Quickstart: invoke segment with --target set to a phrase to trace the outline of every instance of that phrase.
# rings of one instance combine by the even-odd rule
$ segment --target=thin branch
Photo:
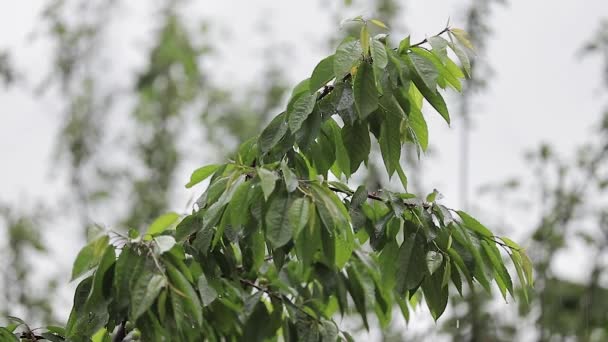
[[[421,41],[417,43],[410,45],[410,47],[417,47],[428,42],[428,39],[426,38]],[[437,34],[432,37],[436,37],[441,35],[449,31],[450,29],[449,25],[448,27],[447,25],[444,29]]]

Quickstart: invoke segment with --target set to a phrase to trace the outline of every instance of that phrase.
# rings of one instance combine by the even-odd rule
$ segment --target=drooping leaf
[[[439,252],[435,251],[428,251],[426,254],[426,263],[428,270],[431,275],[434,274],[437,269],[442,265],[443,261],[443,256],[444,255]]]
[[[371,148],[371,143],[367,123],[363,121],[357,121],[352,125],[346,125],[341,129],[342,140],[350,162],[350,174],[354,173],[358,169],[362,162],[367,161]]]
[[[473,43],[472,45],[471,40],[467,32],[461,29],[455,28],[451,28],[450,31],[462,45],[471,50],[475,49],[474,48]]]
[[[288,124],[286,120],[286,113],[284,112],[275,117],[262,132],[259,138],[258,142],[260,151],[264,154],[270,151],[283,137],[287,133],[288,129]]]
[[[133,289],[131,293],[131,310],[130,319],[134,321],[147,311],[157,298],[162,288],[166,287],[166,278],[160,274],[154,273],[148,271],[146,272],[141,272],[136,280],[135,278]]]
[[[288,214],[289,222],[292,228],[293,232],[293,236],[299,236],[300,232],[306,225],[308,223],[310,206],[310,201],[306,198],[296,198],[291,204]]]
[[[271,199],[265,216],[266,230],[266,236],[272,247],[277,248],[281,247],[287,243],[293,236],[293,230],[289,223],[289,216],[288,212],[291,204],[287,194],[281,194],[279,193]]]
[[[299,184],[298,181],[297,177],[291,169],[285,163],[281,163],[281,172],[282,172],[286,187],[288,192],[292,192],[295,191]]]
[[[275,172],[269,170],[264,168],[258,168],[257,173],[260,179],[260,182],[263,193],[266,200],[270,197],[275,188],[278,177]]]
[[[314,70],[310,79],[309,87],[312,93],[316,92],[319,89],[325,85],[335,77],[334,70],[334,54],[325,58],[318,63]]]
[[[432,73],[427,71],[427,81],[424,80],[415,66],[410,56],[417,56],[414,54],[407,54],[404,58],[411,72],[410,75],[416,87],[424,97],[438,112],[446,121],[449,125],[450,121],[450,118],[447,106],[442,96],[437,91],[435,87],[429,88],[428,84],[432,81]],[[433,63],[421,57],[418,59],[426,60],[425,65],[434,67]],[[434,72],[438,75],[436,68]],[[436,87],[436,80],[433,82]]]
[[[371,65],[364,61],[359,64],[358,72],[355,76],[353,87],[354,100],[361,120],[365,119],[370,114],[378,108],[378,93],[376,88],[374,75]]]
[[[289,114],[288,123],[291,132],[295,132],[298,131],[308,116],[312,112],[316,102],[316,94],[302,95],[295,103],[293,109]]]
[[[198,290],[200,294],[204,308],[208,306],[216,300],[218,296],[218,294],[215,288],[211,286],[205,274],[201,274],[198,280]]]

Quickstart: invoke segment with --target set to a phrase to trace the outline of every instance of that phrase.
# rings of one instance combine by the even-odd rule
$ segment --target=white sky
[[[488,91],[478,99],[475,108],[475,128],[472,134],[470,176],[472,189],[516,175],[525,175],[528,170],[522,154],[542,141],[551,143],[561,151],[569,151],[587,139],[607,99],[599,97],[601,84],[599,59],[588,58],[581,62],[574,53],[597,30],[601,17],[608,17],[608,3],[604,0],[546,0],[524,1],[518,0],[505,7],[497,7],[491,20],[494,31],[488,49],[488,59],[497,72]],[[326,38],[335,25],[331,16],[323,12],[326,1],[248,1],[225,0],[221,1],[201,1],[186,12],[193,19],[204,17],[210,19],[212,28],[229,39],[216,38],[212,43],[224,54],[214,60],[215,78],[228,81],[252,79],[265,58],[288,59],[290,66],[289,77],[294,83],[309,76],[316,63],[328,53]],[[40,198],[52,201],[66,191],[64,183],[56,180],[62,175],[53,161],[52,150],[58,127],[58,102],[51,97],[38,99],[22,88],[7,90],[0,88],[0,201],[17,202],[28,208],[35,207],[30,203]],[[38,79],[51,62],[44,42],[31,45],[26,39],[36,23],[39,9],[44,0],[4,2],[0,3],[0,48],[13,50],[15,62],[30,82]],[[436,113],[428,110],[427,119],[430,124],[430,140],[438,154],[424,162],[427,191],[438,188],[445,196],[444,200],[450,207],[458,207],[458,130],[460,122],[453,103],[453,126],[449,129]],[[107,52],[119,56],[112,67],[130,74],[143,62],[142,56],[152,34],[150,23],[155,13],[131,1],[113,27],[115,41],[110,42],[116,50]],[[449,16],[454,27],[462,27],[462,1],[427,0],[408,2],[401,23],[410,29],[414,41],[441,30]],[[79,245],[62,246],[61,267],[69,267]],[[528,217],[506,217],[506,221],[520,230],[535,222]],[[370,14],[370,7],[360,6],[348,10],[342,17]],[[276,56],[264,56],[264,49],[270,45],[276,47]],[[584,270],[579,269],[566,275],[575,278],[584,276]],[[181,179],[186,180],[194,164],[180,172]],[[261,23],[269,28],[266,34],[261,34],[256,29]],[[183,202],[174,205],[181,209],[190,194],[184,190]],[[488,204],[482,203],[478,207],[487,208]],[[289,51],[280,50],[288,45]]]

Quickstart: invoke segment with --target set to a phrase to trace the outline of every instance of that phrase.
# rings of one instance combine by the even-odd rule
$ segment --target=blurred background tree
[[[269,43],[264,48],[265,64],[252,82],[234,81],[229,88],[212,76],[214,67],[206,62],[215,56],[218,42],[211,39],[212,24],[200,18],[194,20],[185,13],[186,1],[157,1],[153,5],[155,31],[149,45],[140,52],[145,61],[139,71],[118,77],[125,82],[115,85],[113,61],[117,47],[113,43],[114,24],[125,10],[124,3],[116,0],[47,0],[34,36],[51,44],[51,71],[30,83],[22,82],[20,70],[15,69],[10,51],[0,51],[0,82],[5,87],[30,87],[38,94],[52,94],[61,100],[61,110],[55,113],[61,127],[55,147],[57,168],[64,169],[69,188],[59,202],[34,207],[11,203],[2,204],[2,259],[11,261],[0,265],[2,297],[0,308],[1,315],[18,315],[32,322],[52,322],[66,319],[54,310],[57,279],[69,271],[64,269],[40,278],[33,270],[37,267],[33,261],[48,253],[42,231],[62,220],[82,227],[83,237],[101,222],[116,229],[141,228],[169,209],[185,178],[178,177],[179,168],[216,161],[214,155],[223,155],[256,132],[284,104],[291,78],[276,51],[290,48]],[[470,292],[464,301],[455,302],[451,318],[445,320],[443,337],[457,341],[508,341],[523,333],[515,330],[524,325],[540,341],[569,337],[597,341],[606,339],[608,323],[605,308],[608,304],[606,261],[606,246],[608,242],[607,213],[603,207],[606,188],[606,166],[608,119],[604,119],[592,141],[578,150],[568,159],[545,145],[529,156],[532,174],[511,185],[521,184],[515,188],[498,186],[493,193],[503,196],[537,189],[537,197],[544,210],[527,244],[536,268],[537,289],[527,305],[520,299],[517,310],[507,314],[495,308],[496,299]],[[465,119],[462,135],[461,179],[464,207],[468,202],[469,131],[476,113],[472,102],[475,96],[480,96],[492,72],[490,64],[472,64],[474,79],[467,86],[460,113]],[[399,0],[353,1],[333,5],[330,15],[336,23],[344,19],[343,10],[365,4],[373,17],[378,17],[398,33],[406,30],[407,3]],[[481,57],[485,54],[491,28],[489,19],[499,0],[474,0],[467,3],[464,20]],[[564,279],[553,270],[559,253],[574,246],[590,252],[589,279],[585,284]],[[597,34],[584,49],[585,53],[603,56],[606,60],[603,75],[608,87],[608,24],[604,22]],[[402,324],[395,324],[384,332],[384,340],[422,339],[437,335],[429,330],[417,335],[404,330]],[[413,150],[405,154],[413,180],[423,178]],[[370,175],[360,175],[380,189],[387,180],[374,177],[373,170]],[[410,184],[414,193],[423,190],[422,184]],[[186,136],[178,134],[187,125],[190,133]],[[334,42],[342,33],[335,33],[327,39]],[[262,24],[258,34],[269,34]]]

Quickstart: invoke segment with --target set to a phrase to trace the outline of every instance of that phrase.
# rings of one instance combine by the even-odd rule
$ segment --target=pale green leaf
[[[260,179],[260,182],[265,199],[268,200],[268,199],[274,190],[276,185],[276,181],[279,179],[275,172],[269,170],[264,168],[258,168],[257,173]]]
[[[428,251],[426,254],[426,263],[428,270],[431,275],[435,273],[436,270],[440,267],[443,262],[443,254],[439,252],[435,251]]]
[[[213,174],[218,169],[220,165],[214,164],[210,164],[212,165],[207,165],[200,168],[199,168],[193,172],[190,178],[190,180],[185,186],[186,188],[190,188],[195,185],[201,182]]]
[[[209,305],[217,299],[218,295],[216,290],[208,281],[204,273],[199,276],[198,282],[198,290],[204,307]]]
[[[383,29],[388,30],[390,30],[389,29],[385,23],[377,19],[371,19],[368,21],[375,25]]]
[[[365,24],[361,26],[360,35],[360,41],[362,50],[364,55],[368,55],[369,54],[370,44],[370,37],[368,29],[366,24]]]
[[[179,219],[180,215],[174,212],[170,212],[160,216],[154,220],[152,224],[148,228],[145,235],[148,235],[148,237],[156,235],[161,233],[173,225]]]

